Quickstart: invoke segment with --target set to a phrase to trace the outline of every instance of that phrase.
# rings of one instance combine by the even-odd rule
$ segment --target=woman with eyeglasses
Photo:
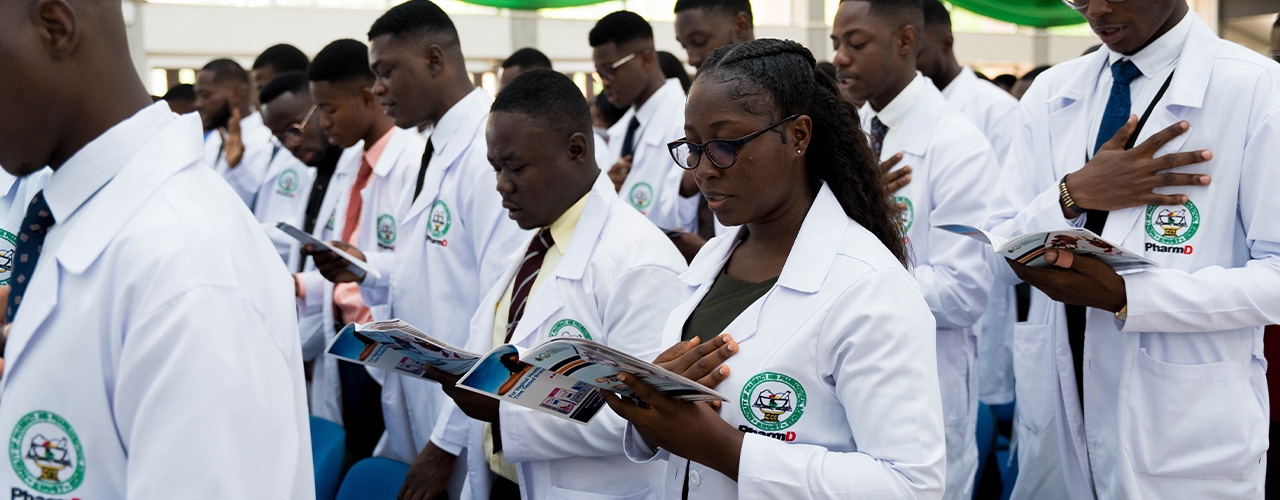
[[[738,230],[708,242],[682,278],[694,295],[673,312],[662,335],[671,348],[657,359],[660,365],[719,390],[729,400],[719,405],[674,401],[631,377],[624,377],[644,402],[636,403],[605,394],[610,406],[631,424],[625,448],[634,461],[669,460],[665,498],[852,498],[870,494],[880,498],[940,498],[945,470],[943,423],[935,357],[933,317],[907,268],[908,257],[874,159],[851,106],[842,101],[834,81],[817,71],[811,51],[792,41],[765,39],[716,49],[701,68],[691,89],[685,114],[686,138],[669,144],[674,162],[695,172],[699,188],[719,221]]]

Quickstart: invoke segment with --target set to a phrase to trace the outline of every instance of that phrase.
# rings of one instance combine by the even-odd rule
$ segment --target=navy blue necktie
[[[1124,125],[1131,115],[1131,104],[1130,83],[1143,74],[1130,60],[1121,60],[1111,65],[1113,82],[1108,100],[1103,114],[1094,149],[1095,153]]]
[[[12,323],[38,262],[48,230],[56,222],[41,190],[31,200],[18,235],[13,268],[14,277],[10,280],[11,288],[8,298],[5,319],[6,323]]]
[[[882,152],[883,143],[888,131],[888,127],[876,117],[871,118],[871,140],[877,163],[880,160]]]
[[[639,119],[633,116],[632,120],[629,123],[624,138],[624,142],[621,151],[621,156],[624,157],[633,155],[635,148],[635,135],[640,125]]]

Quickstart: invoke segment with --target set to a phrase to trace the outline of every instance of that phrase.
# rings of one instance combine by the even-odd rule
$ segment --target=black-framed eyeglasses
[[[1087,9],[1091,0],[1062,0],[1065,5],[1079,11],[1082,11]],[[1126,1],[1124,0],[1106,0],[1107,2],[1112,3],[1118,3]]]
[[[738,139],[730,140],[721,139],[711,140],[701,144],[696,144],[684,139],[678,140],[668,144],[669,151],[673,159],[679,167],[685,170],[693,170],[697,168],[704,153],[710,160],[713,166],[722,169],[730,168],[735,164],[737,151],[743,146],[766,132],[782,124],[800,117],[800,114],[793,114],[764,127],[753,133]]]

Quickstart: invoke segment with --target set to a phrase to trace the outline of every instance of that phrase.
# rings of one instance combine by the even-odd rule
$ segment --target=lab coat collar
[[[118,173],[90,196],[98,199],[97,211],[71,213],[77,218],[74,225],[52,229],[72,231],[63,236],[64,243],[39,263],[37,268],[55,275],[32,281],[25,296],[24,305],[15,319],[5,353],[8,364],[4,374],[4,381],[18,367],[22,353],[39,327],[57,305],[59,273],[79,274],[86,271],[157,188],[175,174],[198,164],[202,156],[201,125],[198,117],[193,115],[179,117],[170,112],[167,105],[156,104],[116,126],[125,134],[105,134],[99,138],[114,141],[108,144],[118,149],[128,149],[132,152],[124,156],[118,151],[98,147],[82,149],[77,155],[90,154],[77,161],[89,162],[95,168],[111,168]],[[61,174],[65,179],[71,171],[59,170],[51,179]],[[146,134],[136,134],[140,131],[151,131]],[[57,223],[69,224],[69,219]]]
[[[155,103],[139,111],[129,118],[117,124],[84,146],[55,171],[44,190],[44,195],[57,223],[67,220],[74,213],[91,197],[121,171],[125,166],[154,136],[156,132],[172,123],[173,114],[165,103]]]
[[[911,85],[918,85],[909,103],[908,113],[900,124],[899,133],[895,134],[895,138],[901,151],[914,156],[923,157],[927,152],[936,128],[942,114],[948,105],[945,97],[931,83],[925,82],[923,77],[918,76],[916,82]]]
[[[1137,67],[1142,74],[1149,77],[1177,62],[1193,23],[1192,14],[1190,11],[1169,31],[1146,47],[1131,56],[1127,56],[1113,51],[1104,45],[1100,50],[1108,52],[1107,68],[1122,60],[1128,59]]]
[[[611,182],[602,172],[597,178],[587,198],[585,207],[562,257],[554,270],[554,279],[546,281],[531,299],[526,310],[511,339],[511,343],[518,344],[527,337],[564,305],[559,293],[560,280],[578,281],[582,279],[589,264],[593,251],[600,241],[607,217],[613,205],[618,199]],[[505,287],[513,278],[521,260],[519,255],[513,255],[512,268],[508,270],[507,277],[500,282]]]
[[[828,274],[838,252],[848,218],[829,186],[824,184],[820,189],[801,227],[777,282],[778,286],[805,293],[817,293]],[[741,239],[746,236],[747,226],[742,224],[734,234],[715,238],[703,248],[680,279],[686,284],[694,287],[714,281],[726,264],[731,253]]]
[[[635,111],[634,115],[640,122],[640,127],[637,132],[636,145],[643,144],[655,145],[671,139],[667,134],[667,128],[661,124],[670,120],[682,119],[679,115],[684,111],[685,95],[678,79],[671,78],[638,109],[632,107]],[[624,116],[625,121],[620,120],[621,127],[618,137],[625,137],[626,127],[630,121],[630,117]]]
[[[374,167],[373,172],[377,177],[384,177],[390,173],[400,159],[404,150],[408,145],[413,137],[417,137],[417,133],[408,131],[394,126],[389,132],[390,136],[385,146],[379,156],[377,163]]]
[[[0,170],[0,193],[4,193],[13,194],[14,188],[19,183],[17,177],[12,175],[5,171]]]
[[[410,204],[406,214],[406,221],[412,220],[421,213],[437,199],[446,173],[475,142],[479,141],[483,147],[483,125],[489,114],[492,101],[486,91],[478,87],[453,106],[434,127],[430,139],[434,152],[428,161],[433,167],[428,169],[420,195],[415,200],[410,191],[404,197],[404,203]],[[412,182],[406,185],[406,189],[411,190],[415,188]],[[419,168],[428,168],[427,164]]]
[[[941,90],[942,95],[949,101],[951,100],[953,95],[968,95],[967,89],[978,80],[976,75],[971,68],[967,66],[963,66],[960,72],[945,88]]]

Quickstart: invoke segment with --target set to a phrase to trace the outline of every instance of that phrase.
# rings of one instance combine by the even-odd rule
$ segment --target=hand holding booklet
[[[499,346],[483,356],[467,352],[434,339],[399,319],[356,326],[352,324],[341,330],[327,349],[327,354],[341,359],[424,378],[427,365],[460,377],[459,387],[582,424],[589,422],[606,404],[595,388],[608,390],[634,399],[636,395],[616,378],[620,372],[630,373],[668,396],[687,401],[727,401],[726,397],[696,382],[658,366],[599,343],[578,338],[556,338],[529,350],[522,357],[520,348],[509,344]]]
[[[363,276],[367,274],[377,279],[381,279],[381,275],[374,267],[370,266],[365,262],[336,247],[309,234],[285,222],[279,222],[276,227],[291,237],[305,245],[309,244],[318,250],[323,248],[333,252],[349,263],[349,270],[354,274],[358,276]]]
[[[1075,254],[1096,257],[1112,267],[1120,275],[1138,272],[1146,268],[1156,266],[1154,262],[1101,238],[1096,234],[1084,228],[1079,228],[1031,233],[1006,240],[971,226],[955,224],[934,226],[941,229],[973,238],[991,245],[997,254],[1010,260],[1032,267],[1046,267],[1050,265],[1044,258],[1045,251],[1049,249],[1067,250]]]

